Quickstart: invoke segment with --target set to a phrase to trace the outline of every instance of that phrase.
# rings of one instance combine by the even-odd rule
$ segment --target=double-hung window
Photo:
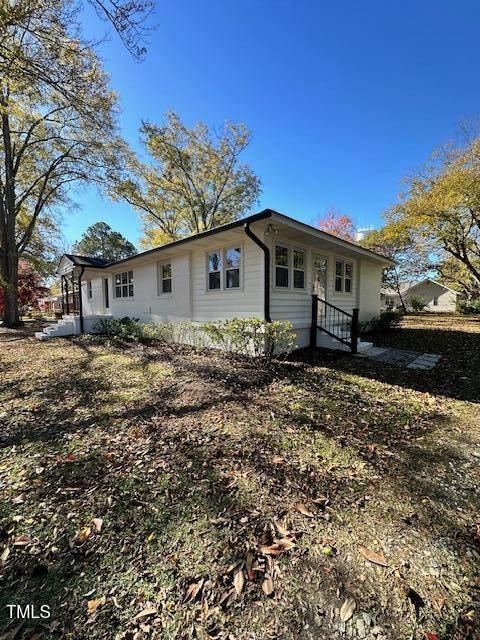
[[[131,270],[120,273],[115,274],[114,279],[114,288],[115,298],[130,298],[134,296],[134,284],[133,271]]]
[[[220,290],[222,287],[222,264],[223,264],[221,251],[213,251],[208,254],[208,290]]]
[[[172,266],[170,262],[166,263],[160,263],[158,273],[158,291],[159,295],[163,294],[167,294],[172,292]]]
[[[275,245],[275,283],[276,287],[289,288],[289,274],[290,252],[287,247],[280,245]]]
[[[353,265],[351,262],[347,262],[342,260],[336,260],[335,265],[335,293],[345,293],[349,294],[352,293]]]
[[[293,252],[293,285],[295,289],[305,289],[305,257],[304,252],[300,250],[294,249]]]
[[[240,278],[241,256],[241,248],[237,247],[233,247],[225,250],[225,289],[236,289],[240,288]]]

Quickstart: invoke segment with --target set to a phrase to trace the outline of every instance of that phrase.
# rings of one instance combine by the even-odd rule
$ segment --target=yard
[[[351,638],[383,640],[479,638],[480,592],[480,319],[424,316],[406,318],[403,329],[384,339],[387,345],[442,354],[442,363],[430,372],[401,369],[347,355],[324,352],[314,358],[302,353],[269,371],[213,353],[130,346],[119,348],[87,339],[58,339],[42,343],[17,332],[0,334],[0,585],[0,628],[6,638],[145,639],[313,640]],[[11,623],[6,604],[50,605],[51,619]]]

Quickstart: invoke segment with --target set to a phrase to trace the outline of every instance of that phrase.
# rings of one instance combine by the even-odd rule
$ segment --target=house
[[[357,340],[358,320],[365,321],[379,313],[382,270],[393,263],[387,258],[267,208],[259,213],[115,262],[66,254],[61,258],[57,272],[61,279],[62,291],[66,302],[73,293],[75,304],[64,303],[65,318],[36,336],[42,340],[54,335],[66,335],[94,331],[99,318],[121,318],[127,316],[151,323],[188,320],[197,323],[242,317],[262,318],[267,321],[287,320],[292,323],[298,347],[315,345],[355,350],[364,346]]]
[[[414,297],[422,300],[425,304],[425,310],[436,312],[455,312],[458,304],[464,297],[461,293],[449,287],[430,278],[427,278],[419,282],[412,284],[411,283],[403,285],[400,289],[403,299],[408,309],[409,306],[409,300]],[[401,307],[400,295],[392,289],[382,289],[382,308],[394,308]]]

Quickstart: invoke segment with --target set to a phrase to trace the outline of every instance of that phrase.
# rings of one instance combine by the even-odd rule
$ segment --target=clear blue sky
[[[350,0],[200,0],[158,0],[153,21],[159,26],[151,36],[147,60],[140,64],[133,61],[114,35],[100,49],[114,88],[119,92],[122,107],[121,124],[123,135],[138,149],[138,128],[142,119],[160,122],[166,109],[174,108],[189,125],[199,120],[218,126],[228,119],[245,122],[253,131],[253,140],[245,158],[263,181],[263,193],[257,210],[270,207],[311,223],[331,205],[350,215],[360,224],[379,225],[381,212],[397,197],[403,175],[426,159],[434,147],[454,135],[460,120],[480,115],[479,51],[480,5],[477,0],[450,1],[444,0]],[[136,243],[142,230],[136,213],[128,207],[100,199],[91,189],[75,195],[79,208],[65,217],[64,231],[68,241],[76,240],[90,223],[103,219]],[[105,33],[108,28],[91,15],[85,15],[85,33],[90,36]]]

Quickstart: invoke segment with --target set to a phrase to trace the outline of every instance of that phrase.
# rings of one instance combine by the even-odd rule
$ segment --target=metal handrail
[[[312,318],[310,342],[312,347],[316,347],[317,341],[317,329],[318,329],[340,342],[349,347],[353,353],[357,353],[359,333],[359,308],[354,308],[351,314],[323,299],[319,299],[317,295],[313,293],[312,298]],[[320,319],[318,314],[319,308],[319,302],[322,306],[324,312]],[[332,313],[328,312],[332,309]]]

